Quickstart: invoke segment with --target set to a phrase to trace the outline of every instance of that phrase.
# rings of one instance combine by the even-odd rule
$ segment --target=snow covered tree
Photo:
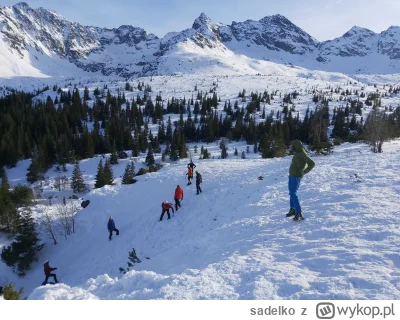
[[[246,155],[244,151],[242,151],[241,156],[242,159],[246,159]]]
[[[72,175],[71,188],[75,194],[76,193],[82,192],[86,189],[83,177],[82,172],[81,172],[79,163],[78,160],[75,164],[74,169]]]

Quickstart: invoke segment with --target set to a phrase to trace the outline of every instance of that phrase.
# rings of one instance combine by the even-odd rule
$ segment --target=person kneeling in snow
[[[172,205],[167,201],[167,200],[162,203],[162,213],[160,217],[160,220],[158,221],[162,221],[164,214],[166,213],[168,214],[168,218],[167,220],[171,219],[169,209],[173,209],[172,210],[174,214],[174,210]]]
[[[49,262],[47,259],[44,264],[44,272],[46,277],[44,283],[45,284],[47,284],[49,277],[53,277],[55,283],[58,283],[58,281],[55,273],[50,273],[55,270],[57,270],[57,268],[52,268],[49,266]]]
[[[119,235],[119,230],[115,228],[115,223],[111,215],[109,218],[108,225],[108,229],[110,234],[109,236],[109,240],[111,240],[113,231],[115,231],[117,236]]]

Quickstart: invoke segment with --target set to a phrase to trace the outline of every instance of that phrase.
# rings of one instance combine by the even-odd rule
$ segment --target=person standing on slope
[[[200,173],[196,170],[196,183],[197,195],[202,192],[202,190],[200,186],[200,185],[202,182],[202,177]]]
[[[109,235],[109,240],[113,239],[112,238],[113,231],[115,231],[117,236],[119,235],[119,230],[115,228],[115,223],[111,215],[109,218],[109,220],[107,226],[108,227]]]
[[[175,202],[175,210],[178,211],[178,207],[181,207],[181,203],[180,203],[183,199],[184,193],[182,188],[178,185],[176,189],[175,190],[174,198]]]
[[[193,177],[193,169],[189,164],[188,166],[188,171],[186,175],[188,176],[188,181],[187,185],[190,185],[192,183],[191,180]]]
[[[193,169],[197,167],[196,166],[192,161],[191,159],[191,162],[187,165],[189,166]]]
[[[171,219],[169,209],[173,209],[172,210],[174,214],[174,210],[172,205],[167,201],[167,200],[162,203],[162,213],[160,217],[160,220],[158,221],[162,221],[164,214],[166,213],[168,214],[168,218],[167,220]]]
[[[299,220],[303,220],[302,212],[299,200],[297,194],[300,184],[302,178],[315,167],[315,162],[309,158],[305,150],[304,149],[300,140],[294,140],[290,142],[291,148],[294,152],[291,165],[289,171],[289,177],[288,186],[290,198],[290,208],[289,213],[286,214],[286,217],[294,216],[293,220],[297,221]]]
[[[44,285],[47,284],[49,277],[53,277],[55,283],[59,283],[58,282],[56,275],[57,274],[51,273],[51,272],[58,269],[56,268],[52,268],[49,266],[49,262],[47,259],[44,264],[44,272],[46,277],[44,282],[43,283]]]

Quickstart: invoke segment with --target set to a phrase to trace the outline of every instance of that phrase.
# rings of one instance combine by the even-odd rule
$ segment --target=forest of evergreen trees
[[[132,155],[137,156],[150,150],[155,153],[161,153],[173,160],[187,156],[186,142],[213,142],[223,137],[237,141],[243,139],[249,144],[256,145],[256,150],[266,157],[282,156],[292,139],[299,139],[319,151],[329,145],[329,138],[337,138],[337,141],[358,141],[363,139],[363,118],[358,122],[356,115],[361,116],[364,104],[358,99],[346,98],[359,92],[342,91],[340,98],[344,97],[345,107],[333,109],[333,114],[329,115],[329,96],[320,92],[310,92],[317,107],[313,110],[307,110],[305,117],[301,119],[293,103],[299,94],[295,91],[279,97],[283,98],[281,111],[266,114],[264,106],[276,97],[276,92],[252,93],[246,96],[245,90],[239,93],[239,99],[233,103],[225,101],[224,109],[226,116],[216,110],[219,100],[215,90],[205,93],[198,91],[195,97],[179,99],[173,97],[163,104],[161,95],[157,94],[154,101],[150,98],[151,86],[139,83],[145,95],[132,100],[127,100],[124,93],[112,96],[109,90],[103,90],[104,97],[97,88],[92,107],[88,107],[89,92],[86,87],[82,98],[77,89],[63,91],[59,89],[54,102],[49,96],[46,101],[34,101],[32,94],[15,91],[0,100],[0,166],[14,167],[19,160],[33,158],[27,174],[29,182],[37,181],[48,168],[56,163],[63,167],[68,163],[81,159],[92,157],[96,154],[113,153],[112,165],[116,160],[115,155],[119,155],[123,150],[132,150]],[[393,127],[387,134],[391,137],[398,136],[399,109],[390,108],[393,113],[384,120]],[[371,103],[375,108],[381,106],[379,93],[368,94],[365,104]],[[169,117],[165,122],[165,114],[180,114],[179,120],[173,123]],[[149,123],[158,124],[159,128],[157,135],[153,135],[149,127]],[[328,125],[334,125],[332,137],[327,136]],[[256,122],[257,111],[265,121]],[[161,145],[166,145],[165,149],[161,151]],[[339,88],[334,91],[340,93]]]

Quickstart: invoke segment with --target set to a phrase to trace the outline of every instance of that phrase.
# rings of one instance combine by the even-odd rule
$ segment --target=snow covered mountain
[[[68,21],[56,12],[42,8],[34,9],[23,2],[10,7],[0,7],[0,59],[5,62],[0,74],[1,77],[31,76],[38,77],[48,77],[56,74],[73,75],[90,72],[103,75],[134,76],[173,74],[177,72],[192,73],[211,68],[233,73],[266,73],[269,67],[262,62],[269,61],[275,63],[296,65],[304,68],[347,73],[394,73],[400,71],[400,27],[391,27],[380,34],[355,26],[341,37],[330,41],[319,42],[281,15],[268,16],[256,21],[233,22],[229,25],[214,22],[203,12],[194,22],[191,28],[178,32],[169,33],[161,39],[141,28],[126,25],[111,29],[88,26]]]

